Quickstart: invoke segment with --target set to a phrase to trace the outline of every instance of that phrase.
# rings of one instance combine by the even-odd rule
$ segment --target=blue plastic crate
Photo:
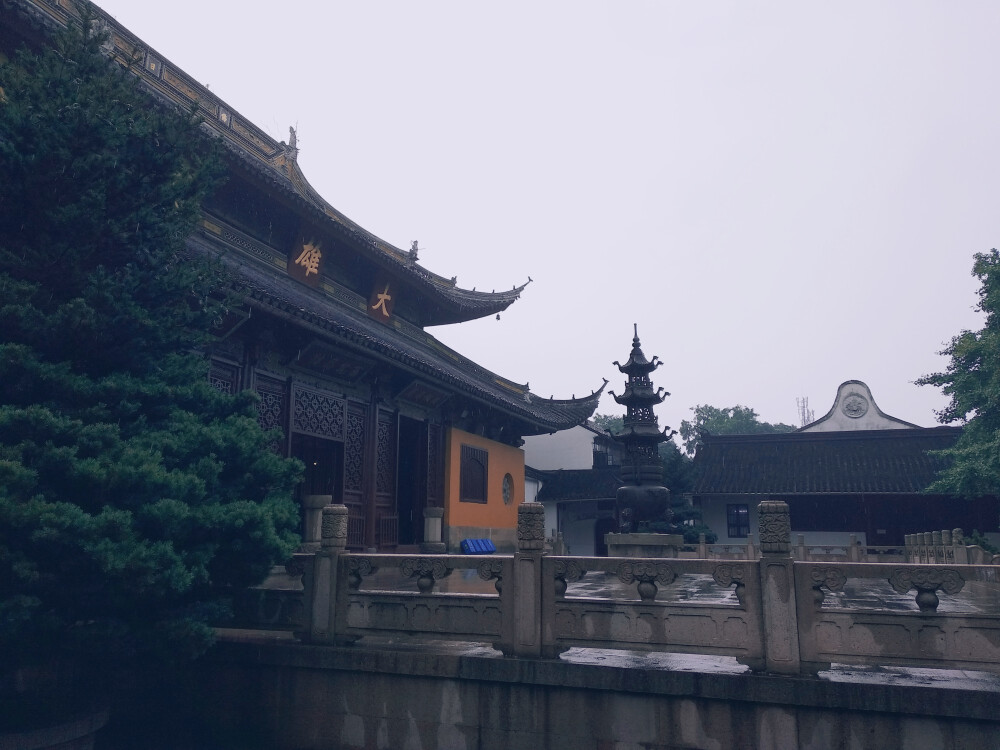
[[[491,539],[476,539],[470,538],[461,541],[461,548],[463,553],[476,555],[491,554],[496,552],[496,548]]]

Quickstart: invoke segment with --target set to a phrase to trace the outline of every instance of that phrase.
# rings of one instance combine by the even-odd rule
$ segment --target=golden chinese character
[[[377,310],[381,309],[382,315],[385,317],[389,317],[389,312],[386,306],[387,302],[391,301],[391,295],[388,294],[389,285],[387,283],[383,292],[376,295],[377,301],[372,307],[372,310]]]
[[[321,251],[319,246],[311,242],[303,245],[303,250],[294,263],[304,267],[306,277],[311,273],[318,273],[318,266],[321,259]]]

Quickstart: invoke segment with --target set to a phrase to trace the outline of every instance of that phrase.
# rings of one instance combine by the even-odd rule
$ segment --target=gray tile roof
[[[532,471],[542,480],[542,486],[537,499],[541,502],[594,499],[615,499],[618,489],[623,483],[619,474],[619,467],[605,467],[596,469],[576,470],[564,470]]]
[[[942,462],[927,452],[951,447],[962,432],[959,427],[929,428],[762,435],[706,436],[694,460],[694,495],[733,495],[910,494],[921,493],[933,480]]]

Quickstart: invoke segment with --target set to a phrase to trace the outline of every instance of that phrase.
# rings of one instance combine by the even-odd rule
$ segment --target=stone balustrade
[[[907,562],[918,563],[990,564],[1000,564],[1000,555],[995,555],[977,545],[967,545],[964,538],[963,529],[956,528],[952,530],[943,530],[910,534],[905,536],[905,558]]]
[[[323,509],[322,546],[306,565],[303,639],[316,643],[346,644],[366,636],[419,637],[443,640],[488,642],[508,656],[550,658],[570,648],[634,649],[730,656],[758,671],[792,674],[816,672],[833,662],[864,665],[896,665],[1000,671],[1000,622],[996,608],[1000,598],[995,567],[940,562],[878,563],[852,561],[851,544],[840,559],[817,562],[794,560],[786,503],[768,500],[760,506],[759,554],[750,559],[588,558],[546,555],[542,505],[526,504],[519,508],[518,549],[514,554],[489,556],[356,554],[346,552],[346,507],[333,505]],[[698,601],[670,594],[671,588],[689,586],[694,580],[718,593]],[[861,606],[842,594],[851,585],[877,594],[875,606]],[[963,589],[975,589],[987,610],[950,604]],[[447,584],[452,578],[480,581],[475,594]],[[613,581],[619,588],[613,597],[605,587],[586,587],[591,580]]]

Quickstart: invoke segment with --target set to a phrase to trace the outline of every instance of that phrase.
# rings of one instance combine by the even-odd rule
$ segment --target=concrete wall
[[[196,727],[219,748],[313,750],[340,748],[347,750],[676,750],[680,748],[893,749],[1000,748],[1000,726],[996,714],[1000,687],[986,682],[979,690],[926,677],[906,685],[901,677],[868,683],[848,678],[794,678],[752,674],[725,662],[700,670],[694,656],[598,652],[547,660],[501,658],[487,646],[467,644],[446,649],[425,645],[339,648],[259,641],[221,643],[179,681],[171,698],[154,705],[171,707],[173,721]]]

